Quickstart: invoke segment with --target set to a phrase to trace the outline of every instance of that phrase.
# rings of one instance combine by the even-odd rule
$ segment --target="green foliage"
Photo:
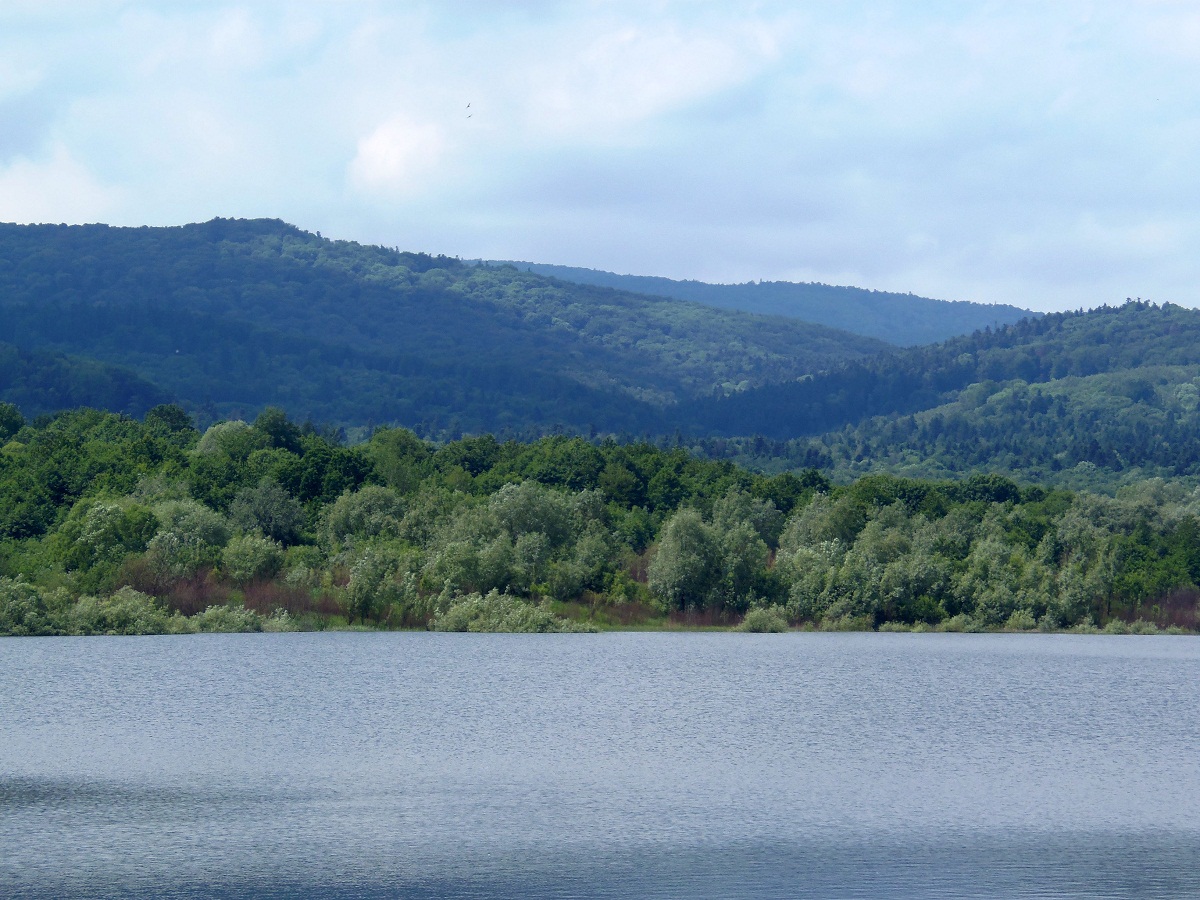
[[[0,402],[0,443],[7,442],[15,436],[25,424],[25,420],[19,409],[13,404]]]
[[[241,489],[230,504],[229,515],[233,525],[246,531],[257,531],[269,538],[285,545],[298,542],[305,519],[303,508],[278,482],[268,476],[263,476],[255,486]]]
[[[6,407],[12,410],[17,406],[31,414],[43,414],[85,406],[98,407],[130,415],[140,415],[171,398],[169,393],[127,367],[74,355],[67,356],[48,348],[33,349],[0,342],[0,402],[0,442],[6,441],[22,426],[1,411]],[[121,363],[119,357],[112,362]]]
[[[554,437],[528,444],[478,437],[435,447],[386,430],[361,451],[342,447],[334,436],[300,428],[268,411],[259,423],[208,428],[203,438],[170,406],[140,422],[84,409],[23,424],[19,449],[0,454],[0,517],[0,632],[8,634],[178,633],[217,630],[287,630],[298,627],[434,627],[456,630],[561,630],[579,622],[630,623],[668,618],[776,629],[780,622],[831,630],[880,627],[925,630],[1196,629],[1200,594],[1200,493],[1179,482],[1145,479],[1111,497],[1021,485],[999,474],[977,474],[958,481],[930,481],[875,474],[838,486],[813,473],[768,476],[654,446]],[[402,475],[390,487],[376,465]]]
[[[558,617],[543,606],[529,603],[509,595],[493,590],[485,595],[475,593],[462,597],[431,623],[431,628],[436,631],[473,632],[505,632],[532,633],[588,631],[592,629]]]
[[[61,628],[54,610],[41,589],[25,580],[0,577],[0,633],[21,636],[31,636],[61,633]]]
[[[782,608],[777,606],[770,607],[757,607],[748,611],[737,630],[754,633],[781,633],[789,630],[786,614]]]
[[[365,485],[357,491],[342,494],[326,511],[321,533],[334,549],[352,545],[358,541],[398,536],[406,510],[405,504],[394,490],[377,485]]]
[[[256,579],[272,579],[281,569],[284,559],[283,547],[275,541],[256,534],[244,534],[231,539],[222,552],[221,563],[222,569],[227,576],[236,582],[242,583]]]
[[[81,597],[71,609],[68,617],[69,633],[81,635],[139,635],[172,633],[186,628],[177,616],[171,616],[151,597],[126,586],[105,599],[91,596]]]
[[[200,632],[244,633],[262,631],[264,627],[263,618],[252,610],[225,605],[215,605],[209,607],[189,620],[191,627]]]

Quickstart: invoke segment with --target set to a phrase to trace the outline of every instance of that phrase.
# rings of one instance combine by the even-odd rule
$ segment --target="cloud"
[[[1142,296],[1200,304],[1200,257],[1195,252],[1200,209],[1199,19],[1190,3],[1073,0],[1038,6],[969,1],[918,5],[880,0],[825,4],[738,0],[717,4],[674,2],[375,3],[171,2],[164,0],[55,0],[49,5],[14,0],[0,9],[0,219],[102,217],[119,224],[184,222],[219,215],[272,215],[338,236],[460,255],[525,258],[710,280],[804,278],[958,298],[1068,307]]]
[[[19,158],[0,171],[0,216],[4,221],[22,223],[54,222],[73,223],[102,221],[120,207],[121,193],[118,189],[100,184],[84,166],[74,159],[66,148],[60,145],[53,148],[48,158],[37,160]]]
[[[402,194],[419,190],[437,170],[447,153],[447,142],[442,130],[436,125],[418,122],[400,115],[382,124],[358,142],[356,154],[349,166],[348,174],[353,187],[366,194]]]

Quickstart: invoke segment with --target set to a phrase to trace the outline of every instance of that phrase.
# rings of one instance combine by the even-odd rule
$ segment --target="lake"
[[[1059,635],[624,633],[538,636],[405,633],[321,633],[0,640],[0,894],[7,897],[352,898],[585,897],[1053,897],[1200,897],[1200,638]]]

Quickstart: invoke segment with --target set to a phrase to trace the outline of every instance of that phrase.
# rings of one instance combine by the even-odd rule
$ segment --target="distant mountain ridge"
[[[714,284],[691,280],[676,280],[655,276],[621,275],[601,270],[517,261],[490,261],[492,265],[512,265],[521,270],[580,284],[588,284],[645,294],[687,300],[719,308],[794,318],[883,340],[902,347],[934,343],[990,327],[995,328],[1040,314],[1010,305],[938,300],[907,294],[817,283],[751,282],[740,284]]]
[[[23,350],[63,353],[123,366],[159,386],[205,418],[253,415],[267,405],[283,406],[294,418],[349,425],[400,424],[442,438],[487,431],[526,436],[556,431],[658,432],[665,410],[686,399],[782,381],[887,349],[882,341],[795,320],[704,307],[699,304],[563,282],[505,267],[472,266],[457,259],[321,238],[279,220],[220,220],[171,228],[0,224],[0,339]]]

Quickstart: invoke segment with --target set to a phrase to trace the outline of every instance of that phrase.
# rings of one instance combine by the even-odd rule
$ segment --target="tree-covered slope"
[[[126,368],[91,360],[43,351],[26,351],[12,345],[0,343],[0,402],[13,404],[30,416],[82,406],[98,407],[130,415],[142,416],[152,407],[170,401],[170,394]]]
[[[740,284],[712,284],[693,280],[679,281],[661,277],[624,275],[584,268],[514,261],[516,268],[566,281],[691,301],[714,307],[794,318],[875,338],[900,346],[927,344],[991,327],[995,328],[1037,314],[1010,305],[938,300],[913,295],[815,283],[751,282]]]
[[[689,397],[782,380],[882,349],[880,342],[805,323],[709,309],[694,304],[560,282],[512,269],[472,266],[453,259],[327,240],[274,220],[216,220],[177,228],[112,228],[105,226],[0,226],[0,339],[20,347],[78,354],[127,366],[209,415],[250,413],[269,404],[281,405],[292,415],[342,423],[399,423],[437,434],[490,430],[524,433],[565,428],[638,431],[654,428],[664,407]]]
[[[1079,314],[1059,314],[996,332],[881,358],[864,367],[852,365],[799,384],[748,394],[708,408],[722,412],[731,433],[766,433],[777,440],[706,440],[697,445],[701,451],[766,467],[815,466],[843,480],[877,470],[919,477],[951,477],[979,471],[1003,472],[1026,480],[1080,487],[1109,487],[1148,475],[1174,477],[1200,475],[1200,312],[1179,307],[1133,303]]]
[[[1200,365],[1200,311],[1174,306],[1132,302],[1119,307],[1104,307],[1083,313],[1058,313],[926,347],[913,348],[841,365],[830,371],[784,384],[771,385],[697,403],[680,412],[698,431],[731,435],[757,434],[784,439],[839,429],[874,416],[915,413],[953,400],[959,391],[979,383],[1021,380],[1031,383],[1133,369],[1149,365]]]

